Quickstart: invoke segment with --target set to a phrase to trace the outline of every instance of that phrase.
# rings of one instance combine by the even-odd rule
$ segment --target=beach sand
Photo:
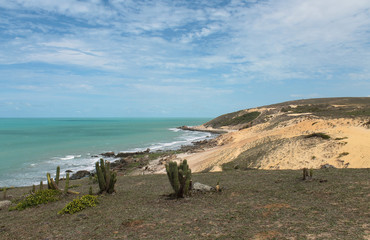
[[[282,140],[282,143],[276,148],[267,149],[259,163],[259,169],[300,169],[305,167],[310,168],[319,168],[325,164],[329,164],[337,168],[370,168],[370,130],[364,119],[341,118],[337,119],[319,119],[313,116],[302,115],[287,121],[280,122],[277,126],[272,127],[270,122],[259,124],[250,128],[237,131],[231,130],[227,133],[220,135],[217,139],[217,147],[203,149],[194,153],[187,153],[179,154],[171,160],[180,161],[186,158],[193,172],[199,172],[207,170],[212,171],[222,171],[222,164],[232,161],[238,157],[241,153],[266,142]],[[165,173],[164,164],[159,164],[155,161],[151,166],[151,173]],[[327,140],[319,138],[303,138],[309,134],[318,132],[328,134],[331,138]],[[202,126],[197,128],[204,130],[205,128]]]

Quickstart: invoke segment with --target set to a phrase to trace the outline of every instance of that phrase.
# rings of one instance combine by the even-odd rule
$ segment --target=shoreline
[[[114,125],[103,127],[108,123],[105,121],[96,121],[84,123],[74,121],[68,122],[50,121],[51,129],[48,128],[41,130],[54,136],[50,142],[51,150],[45,147],[40,143],[43,137],[39,137],[34,144],[36,147],[29,152],[26,147],[18,154],[10,148],[4,153],[14,158],[14,161],[19,163],[10,168],[9,161],[1,161],[4,167],[0,174],[0,187],[13,187],[27,186],[38,183],[46,180],[46,172],[50,172],[53,178],[55,175],[55,170],[58,165],[61,169],[61,177],[65,177],[67,169],[73,171],[70,175],[74,174],[81,170],[94,171],[95,162],[102,158],[112,162],[120,159],[110,158],[101,154],[113,151],[117,154],[121,153],[119,157],[123,157],[126,152],[130,153],[144,151],[148,148],[154,153],[164,152],[168,150],[178,150],[184,145],[188,146],[197,141],[216,137],[213,133],[183,131],[177,128],[183,124],[196,125],[203,124],[206,120],[201,122],[197,119],[169,121],[156,121],[152,124],[146,120],[132,123],[125,121],[113,121]],[[72,145],[67,142],[62,141],[69,132],[55,132],[53,126],[73,125],[69,129],[81,126],[89,126],[81,130],[82,133],[74,134],[72,140],[77,145]],[[107,137],[100,137],[96,136],[94,140],[85,141],[80,135],[91,135],[90,131],[91,125],[102,127],[92,133],[108,133]],[[128,128],[129,126],[129,130],[122,132],[120,130]],[[109,137],[111,136],[116,136],[112,141]],[[23,132],[27,135],[28,127]],[[36,123],[41,126],[44,122]],[[13,143],[18,143],[15,139]],[[23,155],[28,152],[27,156]]]
[[[222,129],[206,128],[201,125],[199,126],[190,127],[188,126],[182,126],[177,128],[183,130],[188,131],[205,132],[207,132],[217,134],[222,134],[226,133],[231,132],[230,130]]]
[[[220,133],[212,131],[208,131],[211,135],[202,137],[201,140],[196,140],[174,148],[172,149],[166,149],[166,145],[162,147],[164,148],[152,151],[148,147],[146,150],[130,151],[120,151],[116,153],[112,151],[103,152],[95,154],[90,154],[91,158],[96,160],[88,167],[81,166],[81,168],[71,171],[68,167],[61,169],[61,177],[65,178],[66,172],[70,172],[70,180],[78,180],[89,176],[90,175],[94,175],[95,169],[95,162],[102,158],[110,162],[112,169],[116,171],[120,175],[138,175],[132,172],[145,171],[147,175],[148,173],[145,168],[148,165],[153,161],[158,160],[158,158],[164,158],[168,159],[172,156],[189,151],[196,151],[209,141],[219,136]],[[5,184],[0,186],[0,189],[5,188],[14,188],[27,187],[39,184],[39,181],[35,180],[33,183],[17,185],[18,184]],[[183,129],[180,127],[176,127],[176,129],[180,129],[184,131],[189,131],[206,132],[206,131],[202,131]],[[53,178],[55,174],[55,168],[47,171],[50,172]],[[152,144],[155,146],[163,143],[159,142]],[[43,183],[46,184],[46,179],[43,177]],[[137,147],[133,149],[146,149]]]

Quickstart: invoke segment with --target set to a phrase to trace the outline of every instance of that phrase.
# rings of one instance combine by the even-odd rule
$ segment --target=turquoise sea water
[[[124,151],[140,151],[149,148],[153,151],[161,149],[174,149],[192,142],[204,139],[213,136],[209,133],[184,131],[175,128],[184,125],[192,126],[204,123],[210,119],[171,118],[167,119],[149,118],[125,119],[88,119],[65,118],[61,119],[0,119],[0,186],[26,186],[46,180],[46,172],[55,173],[56,166],[60,166],[63,173],[66,169],[75,171],[83,169],[92,170],[95,162],[100,158],[94,156],[104,152],[111,151],[117,152]]]

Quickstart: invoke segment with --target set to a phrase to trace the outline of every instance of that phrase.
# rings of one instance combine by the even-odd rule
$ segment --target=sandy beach
[[[193,172],[212,171],[222,171],[222,164],[230,162],[236,159],[240,154],[257,146],[279,141],[280,143],[278,147],[269,149],[265,149],[264,156],[259,160],[258,169],[272,170],[273,169],[300,169],[304,167],[317,169],[325,164],[329,164],[337,168],[370,168],[370,130],[367,124],[367,119],[340,118],[336,119],[320,119],[314,116],[307,114],[300,114],[287,121],[281,122],[277,126],[271,127],[271,122],[256,125],[250,128],[239,130],[222,128],[222,130],[227,132],[216,138],[217,146],[214,147],[202,148],[192,153],[184,153],[178,154],[169,159],[179,161],[186,159],[187,160]],[[159,159],[150,163],[148,168],[153,173],[165,173],[164,165]],[[316,138],[311,138],[307,139],[302,136],[317,132],[324,133],[331,137],[327,140]],[[194,130],[209,130],[213,131],[221,129],[210,129],[203,125],[194,127]]]

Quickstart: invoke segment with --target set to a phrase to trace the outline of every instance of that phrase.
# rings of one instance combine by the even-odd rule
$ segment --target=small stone
[[[215,188],[208,185],[203,184],[198,182],[194,182],[196,183],[193,183],[192,189],[196,191],[207,192],[215,191]]]
[[[7,200],[3,200],[5,201],[0,201],[0,209],[4,209],[9,207],[11,205],[11,201]]]

